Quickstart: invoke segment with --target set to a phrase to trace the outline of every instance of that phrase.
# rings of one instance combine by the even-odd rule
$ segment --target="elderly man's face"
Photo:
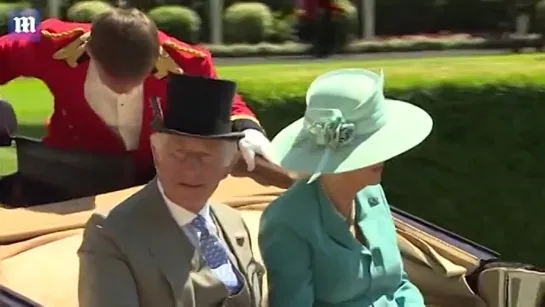
[[[155,134],[152,138],[152,148],[158,175],[168,197],[173,201],[182,206],[190,206],[189,210],[194,209],[198,211],[215,190],[220,181],[229,174],[233,165],[237,158],[237,146],[235,141],[231,141],[195,138],[183,136],[163,134]]]

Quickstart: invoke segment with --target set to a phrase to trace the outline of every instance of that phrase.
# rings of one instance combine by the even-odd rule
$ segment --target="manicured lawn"
[[[386,77],[386,85],[390,88],[395,88],[415,86],[435,85],[441,83],[469,83],[474,84],[496,82],[504,82],[513,84],[524,83],[536,83],[545,84],[545,55],[509,55],[507,56],[468,57],[451,58],[421,59],[359,62],[355,61],[318,63],[230,66],[219,67],[218,70],[221,77],[238,81],[241,91],[261,94],[267,97],[275,97],[276,93],[289,91],[302,93],[314,77],[326,71],[341,68],[360,67],[375,70],[383,70]],[[22,134],[40,137],[42,130],[43,122],[50,114],[52,110],[52,97],[46,87],[39,80],[25,79],[20,79],[0,88],[0,96],[6,99],[12,103],[18,116]],[[0,149],[0,175],[14,171],[16,166],[13,151],[9,149]]]

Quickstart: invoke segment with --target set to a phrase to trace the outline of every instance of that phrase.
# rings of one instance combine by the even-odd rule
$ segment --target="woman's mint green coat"
[[[270,307],[324,307],[328,306],[351,307],[384,306],[416,307],[425,306],[420,291],[407,278],[402,266],[402,262],[396,239],[394,223],[382,187],[378,185],[366,187],[357,194],[357,205],[356,216],[357,224],[368,242],[368,247],[363,246],[353,236],[346,224],[323,193],[317,181],[310,184],[300,181],[269,205],[262,215],[259,236],[259,244],[268,275]]]

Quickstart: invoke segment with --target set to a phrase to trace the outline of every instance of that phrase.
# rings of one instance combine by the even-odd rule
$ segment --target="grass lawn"
[[[279,91],[304,92],[305,88],[315,76],[327,71],[340,68],[360,67],[376,70],[383,70],[386,77],[386,84],[390,87],[405,87],[413,85],[430,85],[447,82],[463,83],[485,83],[501,81],[513,84],[522,83],[536,83],[545,84],[545,55],[517,55],[474,57],[440,58],[396,60],[367,61],[363,62],[353,61],[342,62],[336,61],[328,62],[297,64],[279,64],[269,65],[265,64],[217,67],[221,77],[238,81],[242,92],[254,92],[267,93],[267,96],[274,97]],[[40,81],[31,79],[18,79],[5,86],[0,87],[0,97],[5,98],[12,103],[18,116],[22,134],[39,137],[43,131],[41,127],[52,111],[52,97],[46,87]],[[12,149],[0,149],[0,174],[5,174],[16,170],[15,158]]]

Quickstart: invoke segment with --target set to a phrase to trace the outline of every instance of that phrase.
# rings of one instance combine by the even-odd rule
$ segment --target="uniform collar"
[[[123,94],[116,93],[103,83],[99,77],[98,72],[95,61],[91,59],[89,62],[86,80],[93,87],[92,90],[105,94],[116,99],[124,97],[134,96],[140,94],[143,90],[143,83],[138,86],[127,93]]]

